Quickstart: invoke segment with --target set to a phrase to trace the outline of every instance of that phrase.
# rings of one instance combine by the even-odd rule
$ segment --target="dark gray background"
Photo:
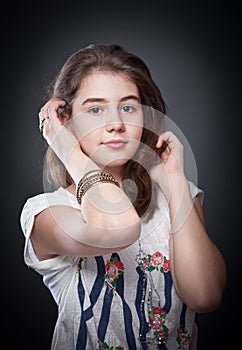
[[[23,263],[23,249],[24,241],[19,222],[21,208],[27,198],[42,191],[42,164],[45,147],[38,129],[38,111],[45,99],[45,89],[69,55],[78,49],[91,43],[118,44],[139,55],[149,66],[154,79],[159,86],[169,107],[168,114],[184,133],[194,153],[198,171],[198,184],[205,192],[204,210],[209,233],[224,255],[228,268],[228,285],[221,307],[215,312],[199,316],[200,331],[199,350],[230,349],[231,339],[240,342],[241,320],[234,317],[241,315],[241,249],[240,208],[241,178],[240,174],[241,110],[241,13],[237,2],[204,1],[195,3],[166,1],[128,2],[103,1],[96,4],[90,1],[69,1],[7,3],[7,8],[1,14],[2,35],[1,50],[1,82],[3,107],[1,117],[2,154],[3,158],[1,187],[3,195],[1,203],[2,226],[1,235],[2,275],[1,292],[2,300],[1,317],[3,326],[1,340],[3,349],[48,350],[56,317],[56,307],[48,290],[44,287],[40,276]]]

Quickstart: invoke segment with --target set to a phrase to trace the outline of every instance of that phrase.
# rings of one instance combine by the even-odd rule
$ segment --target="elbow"
[[[204,287],[196,291],[195,295],[197,296],[195,299],[193,310],[199,313],[205,313],[214,311],[219,308],[222,302],[223,298],[224,292],[226,288],[227,281],[226,277],[226,270],[225,273],[220,276],[222,278],[212,281],[214,282],[209,284],[204,285]]]
[[[200,313],[206,313],[214,311],[220,306],[222,299],[220,296],[216,296],[218,297],[210,298],[205,299],[207,300],[198,301],[195,306],[194,309],[195,312]]]
[[[209,294],[209,289],[208,291],[202,292],[197,293],[195,298],[192,300],[187,300],[187,306],[192,310],[195,312],[200,313],[206,313],[214,311],[219,307],[222,301],[222,293],[220,290],[215,292],[216,291],[211,291]]]
[[[214,275],[210,279],[203,282],[198,280],[197,283],[187,286],[186,290],[182,289],[182,293],[178,293],[188,307],[195,312],[200,313],[206,313],[214,311],[219,308],[222,302],[224,293],[227,285],[227,277],[226,270],[221,270],[221,272],[216,279]]]

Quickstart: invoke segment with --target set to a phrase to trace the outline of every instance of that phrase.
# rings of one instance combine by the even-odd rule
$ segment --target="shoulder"
[[[36,208],[37,209],[42,208],[40,207],[46,208],[53,205],[68,205],[73,207],[73,206],[79,209],[80,206],[76,200],[75,196],[68,191],[62,187],[61,187],[56,190],[52,192],[44,192],[28,198],[24,204],[23,209],[27,206],[31,206]]]
[[[199,187],[194,181],[188,180],[187,181],[192,199],[195,199],[198,195],[198,197],[200,201],[202,205],[203,203],[204,197],[205,195],[204,190]],[[164,207],[162,208],[167,207],[167,201],[163,193],[158,185],[156,186],[157,196],[157,203],[160,209],[160,207]]]
[[[42,211],[49,207],[61,205],[66,206],[73,207],[80,210],[80,206],[76,200],[75,196],[68,191],[62,187],[61,187],[56,190],[52,192],[41,193],[28,198],[25,202],[23,206],[21,211],[20,218],[21,226],[25,232],[25,228],[32,225],[34,217]]]

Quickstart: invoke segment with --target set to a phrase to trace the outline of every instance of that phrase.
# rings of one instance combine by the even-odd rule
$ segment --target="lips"
[[[111,140],[110,140],[106,142],[104,142],[104,145],[111,148],[116,149],[123,148],[127,142],[127,141],[120,139],[113,139]]]

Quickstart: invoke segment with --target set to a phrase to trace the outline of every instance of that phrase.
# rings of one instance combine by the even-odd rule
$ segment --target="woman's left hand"
[[[161,162],[153,166],[150,170],[150,175],[153,181],[157,183],[163,191],[165,195],[169,197],[169,192],[170,186],[173,180],[175,181],[180,178],[184,178],[184,149],[183,145],[177,137],[171,132],[167,131],[159,136],[156,146],[157,149],[161,148],[165,148],[161,155]]]

